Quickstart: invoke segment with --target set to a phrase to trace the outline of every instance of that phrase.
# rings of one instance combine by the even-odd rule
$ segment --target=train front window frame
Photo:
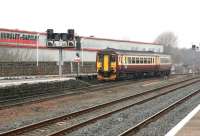
[[[102,62],[103,60],[103,55],[101,54],[99,54],[97,58],[98,63],[99,62]]]
[[[117,61],[116,60],[115,56],[113,55],[110,56],[110,61],[113,62]]]

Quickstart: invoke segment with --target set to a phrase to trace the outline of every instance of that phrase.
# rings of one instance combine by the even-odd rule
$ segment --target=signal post
[[[53,29],[47,29],[47,44],[46,44],[48,48],[57,48],[59,51],[59,77],[62,77],[62,73],[63,57],[63,49],[66,48],[75,48],[75,42],[76,44],[74,33],[74,29],[68,29],[68,33],[54,33]]]

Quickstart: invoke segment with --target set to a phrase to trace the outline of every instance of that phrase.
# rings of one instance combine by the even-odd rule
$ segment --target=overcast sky
[[[66,32],[70,28],[74,28],[77,34],[84,36],[93,36],[97,37],[118,39],[148,42],[153,42],[157,36],[163,32],[169,31],[174,32],[178,39],[178,47],[185,48],[183,47],[190,48],[192,43],[196,44],[200,43],[200,0],[1,0],[0,17],[0,28],[18,29],[43,32],[48,28],[52,28],[58,32]]]

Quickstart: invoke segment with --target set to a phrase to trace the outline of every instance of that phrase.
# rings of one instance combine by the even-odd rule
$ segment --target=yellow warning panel
[[[104,55],[104,71],[108,71],[108,60],[109,56],[108,55]]]

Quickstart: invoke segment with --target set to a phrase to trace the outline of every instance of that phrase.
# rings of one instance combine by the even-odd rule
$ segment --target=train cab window
[[[132,64],[135,64],[135,57],[132,57]]]
[[[143,64],[143,60],[144,60],[141,56],[140,61],[140,63]]]
[[[112,55],[111,54],[110,59],[111,62],[115,62],[116,60],[114,55]]]
[[[99,54],[101,55],[98,55],[97,60],[98,62],[102,62],[103,60],[103,55]]]
[[[136,61],[136,63],[139,64],[139,58],[137,56]]]

